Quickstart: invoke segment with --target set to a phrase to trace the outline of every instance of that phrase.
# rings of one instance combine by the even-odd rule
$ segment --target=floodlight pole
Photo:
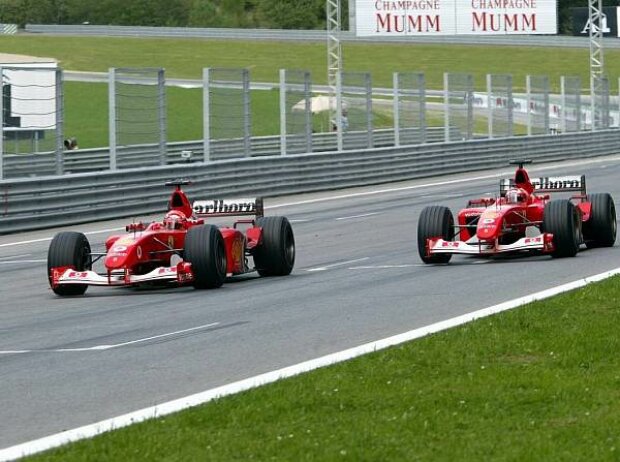
[[[597,106],[596,101],[597,97],[601,95],[603,90],[604,66],[604,58],[602,40],[603,33],[602,0],[588,0],[589,16],[590,61],[590,89],[591,129],[593,132],[596,128],[596,112]]]
[[[341,13],[341,0],[327,0],[326,8],[327,22],[327,60],[329,115],[329,123],[335,122],[337,133],[337,137],[338,151],[343,151],[343,146],[342,114],[340,110],[341,106],[341,83],[342,61],[341,32],[342,28]]]

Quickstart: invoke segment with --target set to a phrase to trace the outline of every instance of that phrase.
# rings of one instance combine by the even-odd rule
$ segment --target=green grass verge
[[[377,353],[215,401],[193,409],[109,433],[45,453],[30,460],[64,461],[102,460],[109,461],[269,460],[432,461],[617,461],[620,457],[620,335],[620,277],[606,281]]]
[[[164,67],[168,77],[201,79],[203,67],[249,68],[253,81],[278,82],[278,69],[303,69],[311,71],[315,83],[326,84],[326,46],[323,42],[311,43],[257,41],[226,41],[202,39],[91,37],[68,37],[19,35],[0,37],[0,52],[57,58],[64,69],[73,70],[107,72],[110,67]],[[392,87],[392,72],[425,72],[428,88],[439,89],[443,87],[443,72],[460,72],[474,74],[477,89],[485,89],[485,74],[513,74],[515,91],[525,91],[525,75],[548,75],[554,92],[559,90],[560,75],[580,75],[585,90],[589,80],[589,49],[526,47],[478,46],[410,44],[344,44],[343,46],[344,66],[345,71],[363,71],[372,73],[374,86]],[[607,73],[610,77],[612,89],[617,89],[616,77],[620,73],[620,50],[605,51]]]

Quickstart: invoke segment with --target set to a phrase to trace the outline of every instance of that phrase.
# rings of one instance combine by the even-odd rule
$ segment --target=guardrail
[[[16,154],[4,156],[4,172],[6,178],[16,178],[40,175],[54,175],[56,171],[56,158],[54,153],[41,153],[39,154]],[[109,169],[109,148],[98,148],[96,149],[86,149],[64,152],[64,171],[70,173],[80,173],[100,171]],[[143,145],[119,149],[119,165],[123,168],[137,168],[150,165],[157,165],[159,158],[159,145]],[[194,162],[202,162],[204,150],[202,140],[183,142],[175,142],[167,144],[167,165]],[[280,154],[280,136],[264,136],[251,138],[252,156],[270,156]],[[211,160],[222,160],[238,158],[242,140],[214,140],[211,145],[213,152]],[[334,132],[313,134],[313,152],[337,151],[337,140]],[[394,145],[394,131],[390,129],[380,129],[373,132],[374,147],[386,147]],[[358,149],[365,147],[367,142],[366,132],[346,132],[347,148]],[[444,127],[429,127],[426,134],[428,142],[439,142],[444,140]],[[190,160],[182,157],[182,151],[192,151]],[[458,128],[452,128],[455,135],[451,138],[457,138]],[[410,129],[400,131],[403,135]]]
[[[0,234],[83,223],[92,221],[144,215],[164,210],[169,192],[162,184],[168,179],[182,177],[194,181],[187,189],[191,198],[205,198],[247,194],[269,197],[281,195],[374,184],[479,170],[504,166],[510,158],[526,156],[540,162],[616,154],[620,151],[620,129],[607,131],[433,144],[393,148],[227,160],[204,164],[183,165],[91,173],[0,182]]]
[[[290,41],[325,41],[327,36],[326,30],[293,30],[259,29],[204,28],[118,26],[82,25],[52,25],[26,24],[25,32],[65,35],[164,37],[201,38],[236,40],[267,40]],[[352,31],[342,31],[341,40],[345,42],[396,42],[442,44],[498,45],[511,46],[532,46],[555,47],[589,48],[589,37],[539,35],[525,36],[507,35],[477,36],[418,36],[384,37],[356,37]],[[603,48],[620,48],[620,40],[613,38],[602,38]]]

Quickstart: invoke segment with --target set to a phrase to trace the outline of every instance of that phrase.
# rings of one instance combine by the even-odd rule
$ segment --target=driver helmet
[[[165,228],[169,230],[182,229],[187,221],[187,219],[184,213],[177,210],[172,210],[165,215],[163,223]]]
[[[506,193],[506,204],[523,204],[527,203],[528,198],[528,194],[524,189],[520,188],[511,188]]]

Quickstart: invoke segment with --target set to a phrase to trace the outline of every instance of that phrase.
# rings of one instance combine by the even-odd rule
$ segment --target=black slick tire
[[[48,250],[47,265],[48,280],[54,293],[60,296],[72,296],[83,295],[89,286],[85,284],[71,284],[59,285],[53,288],[51,269],[61,267],[71,267],[77,271],[86,271],[92,269],[91,248],[89,242],[84,234],[76,232],[62,232],[55,235],[51,242]]]
[[[273,217],[261,217],[257,219],[256,224],[262,228],[262,240],[260,245],[256,247],[253,253],[255,266],[260,276],[285,276],[290,274],[294,266],[295,258],[295,241],[292,228],[287,218],[282,216],[275,216]]]
[[[184,253],[185,261],[191,263],[194,276],[193,286],[197,289],[209,289],[221,287],[225,280],[227,268],[227,260],[225,246],[223,237],[219,229],[213,225],[199,225],[189,229],[186,236]]]
[[[588,196],[591,206],[590,219],[583,224],[584,237],[587,248],[604,247],[610,247],[614,245],[616,238],[617,229],[616,212],[614,201],[610,194],[606,193],[595,193]]]
[[[543,232],[552,233],[555,250],[551,253],[552,257],[562,258],[575,256],[578,252],[580,235],[579,230],[579,217],[575,206],[570,200],[564,199],[552,201],[546,204],[544,211],[543,222]]]
[[[432,264],[445,263],[449,262],[452,256],[451,254],[439,254],[427,256],[426,252],[426,247],[427,239],[432,238],[441,238],[447,241],[452,240],[454,231],[454,219],[451,210],[444,206],[427,206],[421,212],[418,223],[417,236],[417,242],[419,255],[422,261],[427,264]]]

